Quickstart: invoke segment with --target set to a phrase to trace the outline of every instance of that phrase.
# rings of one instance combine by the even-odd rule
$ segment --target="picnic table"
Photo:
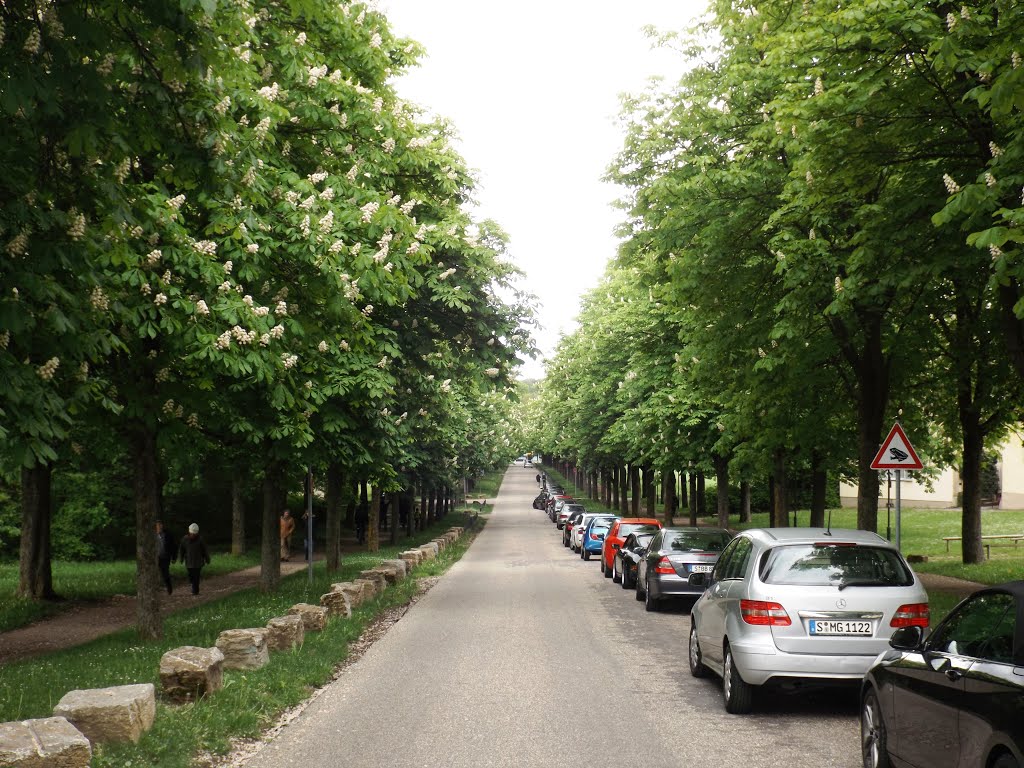
[[[986,554],[986,559],[990,558],[990,543],[985,543],[994,540],[1012,540],[1014,544],[1015,549],[1024,538],[1024,534],[992,534],[981,536]],[[962,536],[946,536],[941,539],[946,542],[946,548],[947,554],[950,550],[950,541],[962,541]]]

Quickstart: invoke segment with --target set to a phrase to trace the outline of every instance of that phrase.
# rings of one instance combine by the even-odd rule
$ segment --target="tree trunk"
[[[640,502],[642,494],[641,483],[641,473],[638,466],[631,464],[629,469],[631,500],[631,505],[630,510],[633,517],[638,517],[640,509]]]
[[[154,432],[142,425],[136,425],[132,435],[132,443],[134,471],[133,486],[136,516],[136,552],[137,630],[142,640],[157,640],[163,637],[162,617],[160,610],[160,582],[157,560],[157,546],[155,534],[155,523],[161,516],[161,488],[158,478],[156,436]]]
[[[751,508],[751,500],[750,485],[748,481],[741,481],[740,488],[740,523],[750,523],[752,511]]]
[[[609,470],[611,490],[611,498],[612,502],[608,505],[614,510],[618,510],[620,507],[619,492],[620,494],[618,467]]]
[[[17,596],[34,600],[51,600],[57,597],[53,590],[50,543],[50,532],[52,512],[52,500],[51,491],[52,465],[37,465],[31,468],[23,468],[21,472],[22,521],[19,564],[19,582]]]
[[[718,526],[722,528],[728,528],[729,518],[729,458],[714,454],[713,459],[716,477],[717,489],[717,508]]]
[[[409,486],[403,491],[402,500],[406,523],[406,537],[412,537],[414,533],[415,485],[414,481],[410,480]]]
[[[367,528],[367,551],[372,552],[378,552],[380,547],[380,515],[382,503],[382,493],[379,483],[375,482],[371,488],[369,512],[369,518]]]
[[[981,470],[984,448],[984,437],[976,409],[960,398],[960,418],[962,430],[963,449],[962,464],[962,560],[964,564],[983,562],[984,556],[981,520]]]
[[[642,471],[646,500],[646,516],[654,519],[656,512],[656,507],[657,485],[655,481],[655,473],[653,469],[644,467]]]
[[[775,492],[775,477],[774,472],[771,472],[768,477],[768,497],[769,527],[774,526],[776,517],[775,506],[776,497]]]
[[[809,526],[814,527],[825,527],[825,513],[828,476],[827,472],[822,465],[822,456],[815,450],[812,454],[812,494]]]
[[[400,494],[397,492],[391,492],[390,497],[389,543],[393,545],[397,544],[398,538],[399,516],[399,506]]]
[[[860,530],[877,531],[879,486],[879,473],[870,467],[882,440],[883,421],[889,399],[889,363],[885,357],[879,319],[865,329],[864,351],[856,370],[858,390],[858,492],[857,525]]]
[[[771,524],[776,527],[789,527],[788,504],[787,470],[784,450],[779,448],[774,451],[774,467],[773,471],[774,483],[774,518]]]
[[[232,555],[239,556],[245,554],[246,550],[245,517],[245,478],[243,473],[236,469],[232,474],[231,497],[232,519],[232,538],[231,549]]]
[[[676,479],[676,474],[674,470],[667,470],[663,472],[664,495],[664,526],[672,526],[677,506]]]
[[[328,465],[326,481],[326,509],[325,534],[326,538],[325,547],[326,573],[333,574],[339,571],[341,563],[340,538],[341,532],[341,518],[345,480],[341,466],[338,462],[332,462]]]
[[[694,528],[697,524],[698,509],[697,506],[697,473],[691,470],[689,473],[689,502],[688,506],[689,512],[689,525]]]
[[[689,501],[690,495],[688,492],[688,476],[685,471],[680,473],[680,481],[679,485],[680,489],[680,494],[678,504],[678,508],[681,509],[685,507],[689,509]]]
[[[697,480],[696,493],[697,491],[696,508],[698,517],[703,518],[707,516],[706,493],[706,479],[703,470],[697,471]]]
[[[280,517],[285,505],[286,494],[282,489],[281,469],[277,463],[270,463],[265,467],[262,491],[263,500],[261,535],[261,564],[259,585],[262,592],[267,593],[275,592],[279,589],[281,578],[280,559],[281,555],[280,542]]]
[[[629,474],[626,466],[622,466],[619,470],[620,498],[620,509],[623,516],[629,516]]]

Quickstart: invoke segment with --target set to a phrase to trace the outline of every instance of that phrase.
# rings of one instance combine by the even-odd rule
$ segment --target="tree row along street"
[[[244,764],[249,768],[335,766],[340,758],[349,766],[500,766],[517,767],[561,766],[580,760],[612,764],[621,758],[632,764],[734,768],[739,765],[850,768],[860,764],[855,697],[833,693],[768,697],[759,713],[743,718],[723,716],[719,681],[691,679],[685,657],[689,620],[684,608],[650,615],[627,593],[600,576],[596,563],[569,556],[544,515],[530,507],[537,490],[534,471],[513,466],[507,473],[487,525],[463,558],[384,636],[254,758]]]

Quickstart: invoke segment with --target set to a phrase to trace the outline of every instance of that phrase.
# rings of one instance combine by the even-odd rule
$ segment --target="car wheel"
[[[628,568],[624,569],[621,575],[621,583],[622,589],[626,590],[631,588],[632,584],[628,576]]]
[[[611,578],[613,583],[620,583],[622,579],[621,573],[617,567],[617,561],[613,561],[613,565],[611,574]]]
[[[584,547],[581,550],[581,556],[584,561],[589,561],[590,558],[590,554],[588,550]]]
[[[659,605],[657,600],[652,597],[649,582],[644,590],[645,606],[646,611],[651,612],[655,612],[659,610]]]
[[[608,567],[604,566],[604,557],[602,552],[601,559],[602,557],[602,570],[605,578],[612,578],[612,569]]]
[[[731,648],[726,647],[723,668],[723,691],[726,711],[731,714],[743,714],[749,712],[752,706],[753,692],[753,687],[742,680],[734,665]]]
[[[702,656],[699,645],[696,629],[696,625],[691,620],[691,628],[689,638],[689,649],[688,653],[689,659],[689,667],[692,676],[696,678],[702,678],[707,676],[707,669],[702,662]]]
[[[995,761],[990,768],[1019,768],[1019,764],[1011,754],[1001,754]]]
[[[865,695],[862,703],[860,724],[863,764],[864,768],[888,768],[890,763],[888,758],[886,729],[879,702],[875,692],[872,688]]]

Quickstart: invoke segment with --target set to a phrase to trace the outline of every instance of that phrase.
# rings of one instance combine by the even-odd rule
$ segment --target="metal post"
[[[886,505],[887,511],[887,533],[886,537],[890,542],[892,539],[891,526],[892,502],[892,472],[887,470],[887,501]]]
[[[313,551],[314,547],[313,536],[313,512],[312,508],[313,490],[313,476],[312,467],[309,465],[307,475],[307,490],[306,513],[307,522],[306,531],[308,564],[308,579],[311,584],[313,580]]]
[[[896,469],[895,517],[896,525],[895,545],[898,551],[901,551],[901,469]]]

